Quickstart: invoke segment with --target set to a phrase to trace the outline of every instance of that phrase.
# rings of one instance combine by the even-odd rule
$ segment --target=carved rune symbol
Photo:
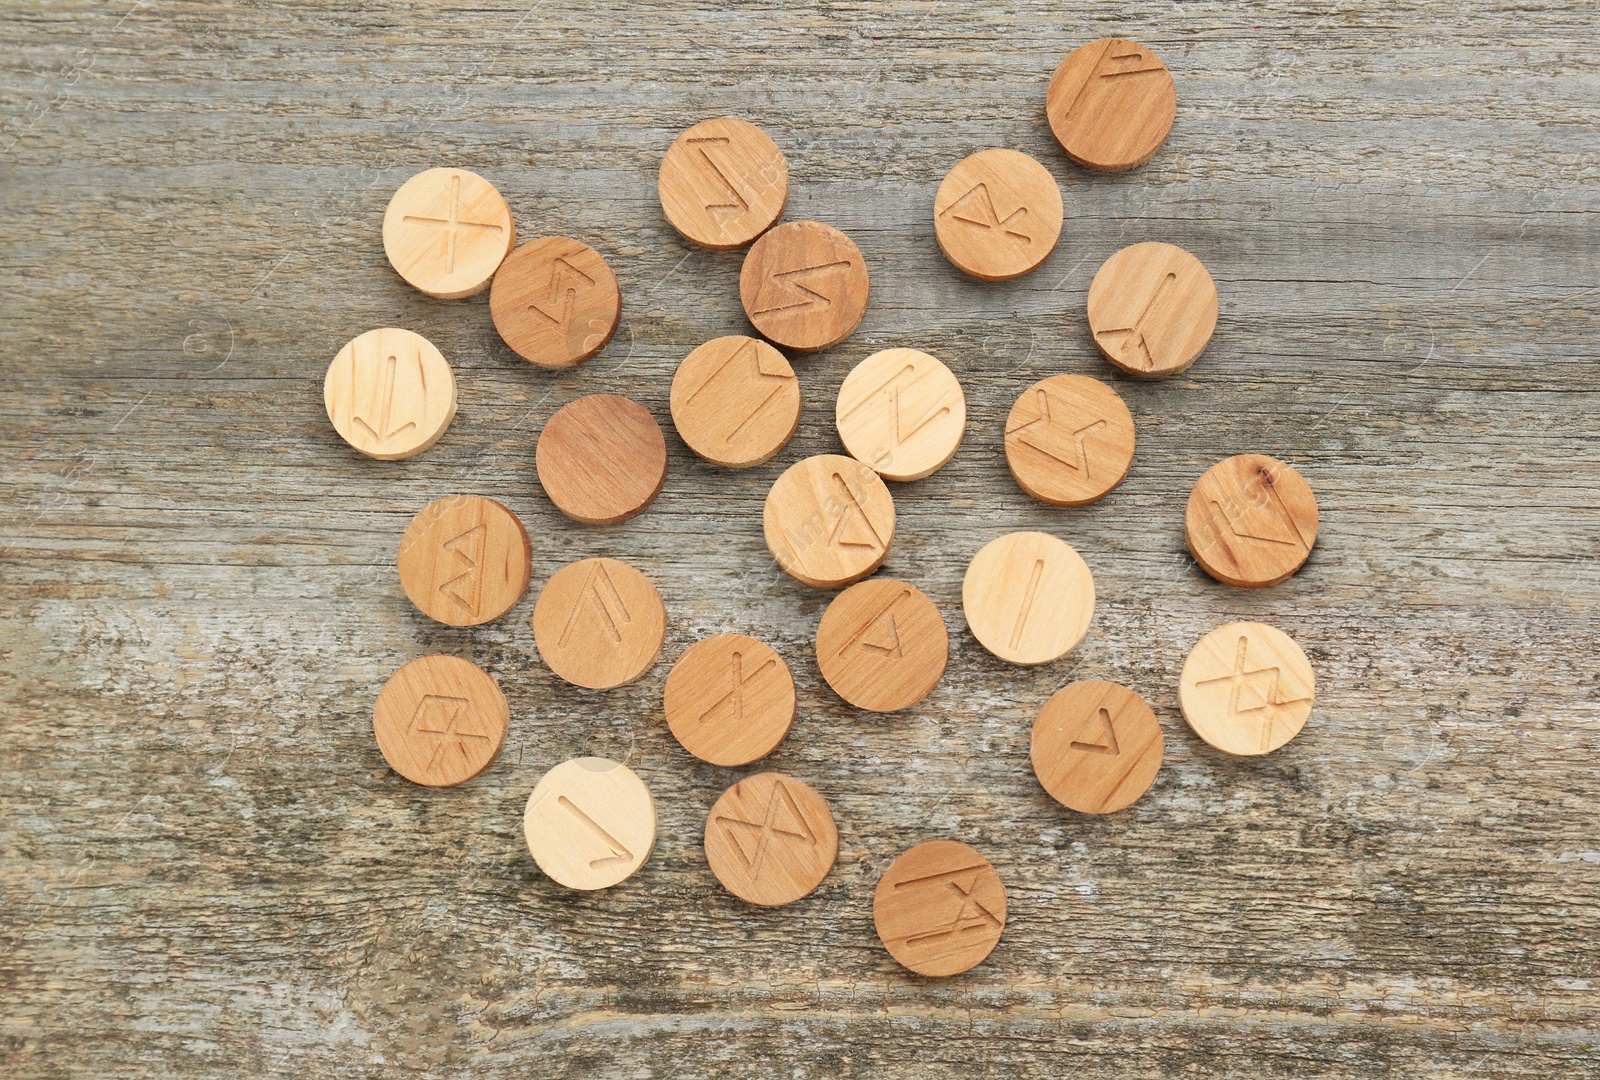
[[[1220,533],[1219,523],[1236,537],[1309,550],[1293,518],[1284,504],[1269,471],[1263,470],[1258,477],[1262,497],[1259,502],[1248,502],[1245,506],[1232,499],[1225,505],[1214,499],[1208,501],[1213,527]],[[1268,509],[1275,506],[1275,511]]]
[[[910,590],[902,590],[884,607],[864,623],[838,650],[838,654],[842,655],[853,647],[875,655],[893,659],[903,658],[904,652],[895,617],[895,609],[912,594]]]
[[[1085,437],[1108,424],[1106,420],[1098,419],[1083,427],[1069,430],[1065,424],[1057,421],[1051,416],[1050,395],[1041,388],[1035,398],[1038,416],[1007,432],[1008,436],[1015,435],[1020,442],[1043,453],[1082,474],[1086,480],[1091,478]]]
[[[1028,215],[1029,209],[1018,199],[1014,199],[1018,207],[1002,219],[998,214],[986,183],[979,183],[944,211],[942,215],[977,226],[989,231],[995,231],[1024,243],[1032,243],[1034,237],[1020,229],[1021,219]]]
[[[744,699],[746,686],[776,666],[778,662],[775,658],[770,658],[749,675],[743,675],[743,655],[735,651],[731,656],[729,671],[732,684],[730,690],[699,716],[698,722],[702,724],[712,719],[714,714],[727,717],[737,724],[744,720]]]
[[[832,479],[840,496],[838,500],[842,505],[842,510],[830,533],[829,541],[831,546],[846,547],[850,546],[882,549],[884,543],[855,495],[840,473],[834,472]]]
[[[553,310],[547,310],[538,303],[529,301],[528,309],[554,327],[564,326],[570,321],[579,290],[595,286],[595,280],[572,264],[564,257],[558,257],[552,263],[544,303]]]
[[[433,743],[434,749],[424,771],[431,774],[438,766],[447,750],[453,747],[466,759],[469,755],[466,740],[492,741],[487,734],[467,729],[464,724],[470,703],[469,699],[451,696],[427,694],[420,700],[411,720],[410,729],[425,736]]]
[[[1100,707],[1097,711],[1097,718],[1103,727],[1104,734],[1102,742],[1071,741],[1070,746],[1073,750],[1116,756],[1120,754],[1120,748],[1109,711]]]
[[[732,444],[782,391],[785,384],[794,380],[794,375],[781,369],[769,370],[772,361],[759,347],[754,339],[746,341],[723,361],[686,400],[686,405],[693,406],[697,400],[722,373],[747,356],[752,361],[756,383],[771,385],[770,391],[724,439],[725,443]]]
[[[390,427],[398,364],[397,356],[390,355],[385,360],[384,377],[378,395],[379,418],[376,426],[359,414],[352,414],[353,423],[360,424],[379,445],[417,425],[413,421],[408,421],[391,429]],[[426,399],[426,388],[423,361],[419,350],[416,358],[419,384],[417,403],[420,410]],[[351,401],[355,401],[357,397],[357,373],[360,365],[358,359],[353,359],[351,367],[352,379]]]
[[[480,572],[488,528],[481,522],[440,545],[442,550],[454,556],[464,568],[460,573],[441,584],[438,590],[465,606],[472,615],[477,615],[482,583]]]
[[[599,615],[608,636],[613,644],[622,644],[622,628],[631,621],[631,616],[602,562],[597,561],[591,565],[586,581],[571,612],[558,643],[559,647],[565,648],[583,613],[592,605]]]
[[[404,216],[403,221],[443,230],[446,234],[447,254],[447,273],[454,273],[458,238],[463,233],[470,234],[476,231],[498,234],[503,232],[503,226],[496,224],[467,221],[460,219],[460,193],[461,177],[453,173],[450,179],[450,193],[448,210],[446,218],[439,218],[411,215]]]
[[[1262,753],[1271,749],[1273,728],[1284,706],[1311,699],[1307,698],[1280,698],[1281,669],[1277,666],[1246,670],[1249,638],[1240,636],[1233,670],[1230,674],[1196,682],[1197,687],[1226,685],[1229,695],[1229,719],[1250,719],[1257,713],[1261,722],[1261,741]]]
[[[1099,80],[1159,72],[1163,69],[1162,64],[1151,55],[1136,47],[1133,51],[1111,54],[1109,43],[1071,103],[1062,114],[1063,119],[1070,116],[1078,107],[1090,87],[1098,84]]]
[[[1010,642],[1010,646],[1013,650],[1019,647],[1039,586],[1045,564],[1044,559],[1036,559],[1024,595]]]
[[[735,217],[748,210],[749,205],[727,172],[721,168],[711,154],[712,146],[724,151],[731,140],[725,137],[689,138],[688,143],[696,147],[700,157],[709,168],[732,201],[706,202],[705,209],[712,214],[727,217]]]
[[[991,928],[1002,928],[1004,923],[974,897],[978,885],[986,873],[992,873],[992,869],[984,865],[978,865],[895,883],[895,890],[944,885],[961,901],[953,919],[939,929],[908,937],[905,942],[908,946],[940,943],[947,938],[976,930],[987,931]]]
[[[863,409],[876,403],[881,394],[889,398],[890,446],[880,454],[878,460],[892,456],[892,451],[903,445],[930,424],[951,413],[951,406],[942,399],[926,407],[921,417],[907,424],[902,423],[902,393],[936,369],[930,366],[918,371],[917,364],[907,364],[867,394],[843,416],[847,422]]]
[[[775,312],[796,311],[814,306],[827,307],[832,303],[829,296],[810,287],[807,282],[814,283],[829,271],[852,266],[851,261],[845,259],[771,273],[769,280],[777,289],[780,302],[753,312],[754,317]]]
[[[1133,324],[1128,327],[1102,329],[1094,334],[1097,339],[1107,336],[1121,335],[1120,339],[1114,339],[1107,344],[1117,355],[1130,364],[1134,362],[1131,358],[1143,353],[1143,366],[1146,370],[1156,368],[1157,359],[1144,330],[1144,325],[1148,316],[1176,279],[1176,273],[1167,272]]]
[[[556,802],[575,820],[597,839],[605,847],[606,855],[588,861],[591,869],[598,869],[631,862],[634,857],[629,849],[565,795],[557,795]],[[530,807],[530,812],[541,806],[550,797],[548,793]]]
[[[774,783],[761,823],[721,814],[715,821],[725,830],[745,865],[751,878],[759,877],[766,853],[775,839],[782,839],[792,843],[807,843],[815,847],[818,841],[786,787],[780,780]],[[746,850],[746,840],[754,834],[754,850]]]

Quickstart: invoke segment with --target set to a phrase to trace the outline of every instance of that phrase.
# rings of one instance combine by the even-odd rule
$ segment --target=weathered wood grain
[[[3,582],[0,592],[0,1063],[8,1076],[618,1076],[1600,1076],[1599,829],[1600,450],[1596,447],[1600,25],[1586,4],[1060,4],[360,5],[6,3],[0,105]],[[671,371],[695,344],[744,329],[737,255],[691,248],[662,220],[654,184],[660,153],[687,124],[726,112],[760,123],[788,156],[791,218],[819,218],[847,231],[872,267],[873,303],[854,338],[795,364],[806,408],[796,440],[770,463],[736,474],[700,462],[670,433],[667,487],[648,514],[605,530],[572,525],[536,489],[533,438],[556,407],[586,392],[627,392],[666,422]],[[831,397],[855,362],[890,345],[931,351],[964,379],[968,441],[945,470],[896,492],[899,526],[884,572],[928,591],[951,623],[951,666],[933,695],[903,715],[848,709],[823,685],[808,647],[827,597],[777,572],[761,541],[760,506],[770,480],[800,456],[836,450]],[[457,630],[426,621],[401,594],[392,553],[416,509],[457,491],[505,500],[534,533],[536,587],[567,560],[615,555],[649,572],[671,613],[664,659],[639,683],[603,694],[574,690],[536,661],[526,600],[495,625]],[[741,771],[695,762],[669,736],[659,702],[668,663],[695,639],[724,629],[761,636],[789,658],[801,700],[791,739],[765,764],[817,786],[838,817],[840,862],[816,895],[785,909],[755,910],[719,889],[699,849],[706,808]],[[616,341],[573,372],[535,371],[497,340],[484,297],[442,303],[409,290],[385,263],[379,227],[389,194],[422,166],[472,167],[506,193],[522,236],[565,234],[592,244],[618,272],[625,303]],[[1291,631],[1317,668],[1318,705],[1303,735],[1269,759],[1233,760],[1204,747],[1178,717],[1176,676],[1191,643],[1228,619],[1262,619]],[[1098,359],[1081,314],[1092,271],[1115,249],[1142,239],[1171,241],[1203,257],[1222,295],[1217,337],[1189,374],[1157,385],[1124,380]],[[1047,528],[1071,542],[1094,568],[1101,604],[1086,642],[1059,664],[1019,670],[988,657],[961,623],[959,581],[972,552],[1006,528]],[[1323,513],[1317,551],[1294,579],[1256,594],[1213,583],[1186,556],[1181,515],[1190,484],[1214,460],[1247,450],[1289,460],[1312,482]],[[985,966],[945,982],[909,977],[876,944],[871,887],[899,850],[940,836],[974,844],[1011,890],[1006,938]],[[574,896],[537,872],[517,827],[526,792],[551,763],[583,753],[625,759],[654,788],[661,821],[655,857],[617,890]],[[461,789],[421,791],[385,769],[369,728],[373,695],[401,661],[436,650],[471,656],[506,688],[513,728],[502,760]],[[1143,801],[1103,820],[1063,811],[1028,771],[1028,731],[1039,705],[1074,677],[1112,678],[1146,695],[1165,726],[1168,760]],[[457,368],[461,413],[439,446],[407,463],[362,460],[329,430],[318,395],[327,360],[355,332],[389,324],[423,332]],[[1005,413],[1022,387],[1063,370],[1112,380],[1139,421],[1139,451],[1124,486],[1094,507],[1055,511],[1015,489],[1000,446]],[[1115,33],[1148,43],[1173,70],[1181,104],[1172,137],[1147,167],[1116,177],[1079,171],[1054,145],[1042,111],[1049,72],[1074,44]],[[994,144],[1032,153],[1062,182],[1068,214],[1060,248],[1035,275],[1004,285],[969,280],[938,254],[929,210],[939,178],[967,153]]]

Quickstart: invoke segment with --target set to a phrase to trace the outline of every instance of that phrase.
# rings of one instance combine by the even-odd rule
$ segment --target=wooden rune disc
[[[766,544],[779,566],[798,581],[818,588],[840,588],[873,573],[885,560],[894,533],[895,515],[892,495],[876,472],[852,458],[836,455],[819,455],[798,461],[777,478],[765,501],[763,522]]]
[[[599,757],[584,757],[562,762],[543,775],[527,801],[523,822],[526,843],[540,869],[555,882],[572,889],[593,890],[614,886],[633,874],[648,859],[656,838],[656,816],[653,800],[646,785],[633,770],[620,763]]]
[[[658,190],[664,214],[675,230],[692,243],[717,251],[741,248],[771,227],[781,215],[787,198],[788,173],[784,156],[772,139],[756,126],[735,118],[716,118],[697,123],[683,132],[668,149],[659,168]]]
[[[1295,641],[1277,628],[1256,622],[1237,622],[1224,625],[1204,636],[1192,649],[1180,674],[1179,701],[1186,722],[1206,743],[1226,753],[1245,756],[1267,754],[1292,740],[1302,729],[1313,706],[1315,679],[1307,657]]]
[[[1105,497],[1125,479],[1133,459],[1136,435],[1132,414],[1115,390],[1096,379],[1064,373],[1041,380],[1024,391],[1012,406],[1006,422],[1004,440],[1007,463],[1016,482],[1028,495],[1055,506],[1082,506]]]
[[[455,626],[479,625],[500,617],[520,599],[528,588],[532,569],[531,542],[523,524],[511,510],[496,501],[478,496],[451,496],[435,501],[416,515],[401,538],[397,560],[400,579],[407,596],[422,613],[439,622]]]
[[[868,272],[859,250],[851,239],[836,228],[814,221],[794,221],[774,227],[759,237],[746,255],[740,274],[740,295],[747,316],[758,331],[777,345],[798,351],[817,351],[839,343],[855,330],[865,312],[870,291]]]
[[[643,573],[625,563],[609,558],[590,558],[563,567],[552,576],[538,598],[532,620],[536,646],[542,659],[556,675],[575,685],[596,690],[620,686],[644,674],[654,662],[665,640],[666,610],[658,591]]]
[[[786,446],[798,427],[801,409],[800,385],[789,363],[776,348],[755,338],[736,335],[716,338],[695,348],[678,367],[671,384],[670,407],[675,426],[688,447],[703,459],[731,468],[746,468],[764,463]]]
[[[1062,196],[1053,175],[1035,159],[1015,150],[995,148],[973,153],[953,167],[941,182],[934,201],[935,238],[946,258],[961,271],[983,280],[1004,281],[1025,276],[1043,263],[1058,244],[1064,216]]]
[[[508,730],[509,708],[493,677],[467,660],[447,655],[432,655],[412,660],[393,673],[379,693],[374,710],[374,733],[385,760],[398,774],[418,784],[439,787],[456,785],[483,772],[499,755]]]
[[[836,402],[836,423],[842,441],[849,454],[890,480],[909,481],[925,478],[946,464],[954,455],[964,435],[966,415],[965,397],[958,379],[941,361],[926,353],[907,348],[893,348],[870,355],[853,369],[841,385]]]
[[[1076,49],[1063,60],[1052,77],[1046,95],[1046,112],[1056,140],[1073,160],[1093,170],[1122,171],[1147,163],[1168,136],[1176,115],[1176,93],[1172,77],[1161,61],[1148,49],[1131,40],[1107,38],[1091,42]]]
[[[385,252],[392,266],[409,284],[427,294],[444,300],[471,296],[486,288],[516,240],[511,211],[498,190],[482,176],[460,168],[431,168],[412,177],[395,192],[385,212],[382,229]]]
[[[966,844],[945,840],[919,844],[901,854],[881,877],[874,893],[873,914],[877,934],[891,956],[910,971],[929,976],[948,976],[969,970],[985,960],[1000,940],[1006,922],[1006,891],[997,873],[985,858]]]
[[[742,766],[770,754],[786,737],[796,712],[796,693],[792,675],[782,657],[762,641],[740,634],[721,634],[697,642],[684,652],[668,675],[664,690],[664,711],[670,730],[679,743],[695,757],[720,766]]]
[[[1095,600],[1092,573],[1073,547],[1048,533],[1016,532],[998,538],[981,549],[970,563],[963,582],[963,608],[970,629],[983,647],[999,658],[1017,664],[1042,664],[1061,658],[1083,639],[1092,618]]]
[[[753,905],[776,906],[791,903],[811,893],[821,884],[837,858],[838,840],[835,821],[823,797],[812,786],[777,772],[763,772],[735,783],[720,796],[706,818],[704,852],[712,872],[728,891]]]
[[[921,701],[934,687],[945,669],[949,653],[948,632],[936,604],[919,589],[903,582],[885,578],[858,582],[835,597],[824,613],[816,634],[817,661],[824,678],[840,697],[857,707],[878,712],[893,712]]]
[[[1174,375],[1188,369],[1205,348],[1215,330],[1219,308],[1215,284],[1201,261],[1185,250],[1170,244],[1147,242],[1125,247],[1106,260],[1092,280],[1087,299],[1088,320],[1095,342],[1104,356],[1116,367],[1139,378],[1158,378]]]
[[[451,368],[437,348],[423,336],[398,327],[367,331],[344,345],[326,371],[324,387],[325,408],[330,421],[342,439],[364,455],[381,460],[399,460],[414,456],[434,445],[451,423],[457,410],[456,382]]]
[[[1307,560],[1316,541],[1319,515],[1315,498],[1305,479],[1290,465],[1261,454],[1246,454],[1229,457],[1207,469],[1193,488],[1186,507],[1185,530],[1189,547],[1198,564],[1211,576],[1227,584],[1244,587],[1266,587],[1287,579]]]
[[[565,237],[542,237],[519,246],[507,256],[495,275],[490,294],[490,312],[498,333],[511,349],[538,366],[555,369],[571,367],[599,353],[613,336],[621,318],[621,295],[615,275],[599,253],[581,242]]]
[[[616,524],[628,520],[650,507],[664,485],[667,463],[665,440],[658,423],[647,409],[625,396],[598,393],[576,399],[553,413],[536,441],[536,470],[541,484],[555,506],[571,519],[590,525]]]
[[[1150,706],[1138,694],[1116,683],[1092,680],[1073,683],[1052,696],[1037,716],[1032,732],[1030,756],[1035,774],[1046,791],[1060,803],[1078,812],[1100,814],[1115,812],[1134,804],[1149,788],[1163,761],[1164,740],[1160,725]]]

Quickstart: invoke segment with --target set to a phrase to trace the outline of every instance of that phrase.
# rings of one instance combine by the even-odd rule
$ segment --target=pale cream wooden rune
[[[324,403],[329,420],[342,439],[366,456],[382,460],[400,460],[419,454],[437,442],[454,418],[457,406],[456,382],[450,366],[436,347],[421,335],[402,328],[381,328],[365,332],[347,343],[332,360],[324,380]]]
[[[410,285],[436,298],[453,299],[474,295],[486,288],[515,242],[515,229],[509,206],[494,185],[474,172],[457,168],[431,168],[412,177],[395,192],[385,212],[382,231],[384,248],[391,265]]]
[[[593,890],[611,887],[631,876],[649,858],[656,838],[656,813],[651,793],[641,778],[629,766],[600,757],[581,757],[556,765],[540,779],[527,801],[523,822],[526,843],[539,868],[554,881],[573,890]]]
[[[998,658],[1020,664],[1042,664],[1061,658],[1081,641],[1091,622],[1096,600],[1092,573],[1074,548],[1056,537],[1042,532],[1013,532],[990,542],[973,557],[963,580],[963,607],[970,629],[981,644]]]
[[[1257,622],[1232,622],[1205,635],[1192,649],[1180,674],[1179,701],[1185,719],[1196,734],[1218,750],[1237,755],[1268,754],[1290,741],[1301,731],[1311,711],[1315,690],[1315,677],[1305,653],[1293,639],[1275,627]]]
[[[966,408],[962,387],[954,374],[937,358],[912,348],[892,348],[872,354],[855,367],[841,385],[836,402],[836,425],[844,446],[851,456],[873,468],[886,479],[901,481],[919,480],[938,470],[955,455],[965,432]]]

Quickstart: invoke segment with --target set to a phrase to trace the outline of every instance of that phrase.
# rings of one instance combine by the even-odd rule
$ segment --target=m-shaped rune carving
[[[759,877],[765,857],[772,843],[780,839],[789,843],[805,843],[814,846],[819,842],[783,782],[775,781],[761,822],[753,822],[729,815],[719,815],[715,821],[727,831],[735,849],[744,861],[752,879]],[[755,835],[754,851],[747,851],[739,837]],[[786,827],[778,822],[786,811],[790,824]]]

